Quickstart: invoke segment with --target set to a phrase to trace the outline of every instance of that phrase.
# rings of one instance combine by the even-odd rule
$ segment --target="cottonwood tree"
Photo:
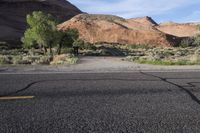
[[[51,49],[50,50],[51,55],[52,53],[52,48],[55,43],[57,31],[57,22],[53,17],[52,15],[43,13],[44,12],[39,11],[35,11],[31,14],[27,15],[27,22],[29,27],[28,28],[25,32],[24,35],[23,39],[22,37],[23,46],[26,48],[34,47],[37,43],[38,47],[39,47],[44,50],[44,53],[47,53],[47,48]]]

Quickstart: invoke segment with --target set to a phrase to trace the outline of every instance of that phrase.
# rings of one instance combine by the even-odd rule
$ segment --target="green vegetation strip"
[[[193,62],[181,60],[179,61],[173,61],[159,60],[138,60],[134,61],[134,62],[142,64],[146,64],[159,65],[200,65],[200,62]]]

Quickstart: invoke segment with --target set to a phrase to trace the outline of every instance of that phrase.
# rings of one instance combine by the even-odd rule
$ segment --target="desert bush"
[[[37,64],[46,65],[50,64],[50,63],[52,59],[52,57],[50,56],[43,56],[41,55],[37,56],[33,56],[27,55],[29,56],[12,56],[12,64],[17,65],[23,65],[30,64],[34,65]]]
[[[95,45],[88,42],[85,42],[84,45],[84,49],[91,50],[96,50],[97,49]]]
[[[95,14],[83,14],[79,16],[80,19],[85,21],[96,20],[106,20],[111,22],[120,21],[125,21],[125,19],[117,16],[112,15],[108,15],[98,14],[99,15]]]
[[[191,56],[190,59],[191,62],[199,62],[200,60],[200,56],[195,54]]]
[[[13,49],[11,50],[1,50],[0,53],[2,55],[11,55],[9,56],[14,55],[22,55],[27,54],[27,51],[23,49]]]
[[[128,61],[135,61],[140,59],[140,57],[138,56],[127,56],[126,59]]]
[[[22,56],[18,55],[20,56],[13,56],[12,59],[12,64],[16,64],[15,65],[23,63],[21,62],[22,60]]]
[[[127,49],[147,49],[154,48],[154,46],[153,45],[139,44],[134,44],[130,45],[132,44],[128,44],[126,45]]]
[[[190,57],[190,61],[193,62],[200,62],[200,48],[196,50],[195,50],[194,54]]]
[[[73,52],[73,48],[65,48],[61,49],[61,54],[72,54]]]
[[[76,64],[78,62],[78,58],[76,57],[72,57],[68,58],[68,63],[71,64]]]
[[[175,52],[175,56],[178,57],[185,56],[189,54],[189,50],[187,48],[183,48],[181,49],[177,49]]]
[[[2,55],[0,57],[0,64],[12,64],[12,60],[11,62],[12,58],[10,56]]]
[[[32,64],[30,63],[35,62],[31,60],[29,56],[13,56],[12,59],[12,63],[16,65],[18,64],[25,65]]]
[[[200,34],[197,34],[194,38],[194,40],[193,45],[196,46],[200,46]]]
[[[53,60],[50,64],[55,65],[62,65],[71,64],[75,64],[78,60],[78,58],[70,54],[61,54],[63,55],[59,55],[55,56]]]
[[[191,37],[190,38],[186,38],[182,40],[179,46],[183,48],[192,47],[192,46],[196,46],[195,39],[196,38]]]
[[[163,54],[165,57],[174,56],[175,54],[176,53],[172,50],[164,49]]]
[[[78,39],[73,42],[73,47],[79,47],[80,49],[84,49],[84,41],[80,39]]]
[[[110,56],[111,54],[108,50],[104,49],[100,49],[102,50],[99,50],[101,56]]]
[[[161,65],[192,65],[199,64],[200,62],[191,62],[190,60],[184,59],[173,60],[171,59],[152,59],[146,56],[142,57],[130,57],[126,58],[126,60],[142,64],[146,64]]]
[[[28,51],[28,55],[35,56],[44,55],[43,51],[40,49],[29,49]]]
[[[41,57],[37,60],[34,60],[36,61],[32,63],[36,64],[45,65],[49,65],[53,58],[51,57],[53,56],[39,56]]]

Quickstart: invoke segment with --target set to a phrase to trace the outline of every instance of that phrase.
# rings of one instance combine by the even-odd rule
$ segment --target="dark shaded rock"
[[[20,40],[27,26],[26,21],[26,15],[31,13],[34,11],[41,11],[52,14],[52,15],[56,17],[60,22],[65,21],[80,13],[81,13],[81,11],[73,5],[67,1],[63,0],[1,0],[0,3],[0,42],[7,42],[14,45],[11,46],[16,46],[21,44]]]

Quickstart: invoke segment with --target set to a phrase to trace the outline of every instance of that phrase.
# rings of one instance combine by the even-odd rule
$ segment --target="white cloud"
[[[169,11],[175,9],[179,7],[186,6],[199,3],[200,5],[200,1],[198,0],[68,0],[71,2],[79,6],[84,12],[100,14],[109,14],[118,15],[127,18],[142,16],[145,16],[150,15],[148,16],[157,15],[161,15],[167,13],[167,11]]]

